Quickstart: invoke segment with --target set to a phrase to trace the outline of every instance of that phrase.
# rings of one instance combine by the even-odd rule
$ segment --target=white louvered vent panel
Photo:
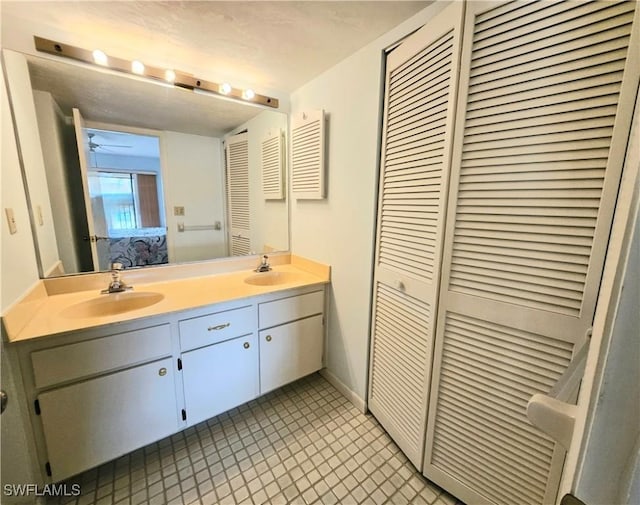
[[[530,503],[543,503],[555,443],[530,425],[526,415],[527,402],[534,393],[542,392],[547,393],[568,365],[572,351],[572,344],[454,313],[448,313],[446,318],[439,391],[436,410],[432,464],[460,480],[471,484],[478,493],[497,504]]]
[[[246,255],[250,254],[250,239],[247,237],[239,235],[231,235],[231,256],[237,256]]]
[[[324,110],[296,114],[292,119],[291,144],[291,190],[294,197],[298,199],[320,199],[325,197],[324,164]]]
[[[634,8],[633,3],[515,2],[486,13],[476,25],[473,47],[450,281],[451,291],[578,317],[581,309],[587,272],[609,150]]]
[[[438,224],[441,217],[439,210],[441,195],[448,93],[450,85],[454,33],[450,32],[428,46],[422,51],[392,72],[389,83],[389,94],[385,151],[383,155],[384,169],[382,184],[379,248],[379,264],[392,270],[428,281],[432,280],[434,272],[434,258],[436,254]]]
[[[274,135],[268,137],[263,140],[261,148],[262,174],[262,180],[263,198],[270,199],[280,200],[284,198],[283,159],[283,135],[279,132]]]
[[[370,400],[392,422],[396,429],[414,450],[418,450],[418,445],[422,443],[424,427],[423,389],[427,371],[427,335],[430,335],[431,314],[429,305],[386,286],[378,282],[376,293],[376,314],[374,322],[374,344],[372,350]]]
[[[243,229],[248,230],[250,225],[249,206],[249,174],[248,151],[248,141],[228,144],[228,174],[227,181],[230,212],[230,224],[232,228]]]

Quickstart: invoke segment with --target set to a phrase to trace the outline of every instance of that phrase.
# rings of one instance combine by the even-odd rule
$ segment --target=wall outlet
[[[5,213],[9,229],[10,234],[14,234],[17,233],[17,226],[15,218],[14,211],[12,208],[5,208]]]
[[[184,206],[174,206],[174,216],[184,216],[185,214],[185,210]]]

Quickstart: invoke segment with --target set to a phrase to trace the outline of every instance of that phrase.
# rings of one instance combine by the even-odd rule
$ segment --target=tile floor
[[[51,499],[46,503],[83,505],[192,504],[196,505],[223,504],[362,504],[463,505],[420,475],[373,417],[361,413],[319,374],[314,374],[235,409],[85,473],[68,482],[81,484],[80,497]]]

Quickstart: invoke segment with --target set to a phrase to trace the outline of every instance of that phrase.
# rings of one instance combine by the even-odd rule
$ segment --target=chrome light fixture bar
[[[148,66],[137,60],[131,61],[107,55],[99,50],[92,51],[40,37],[34,36],[35,47],[37,51],[77,60],[85,63],[97,65],[105,68],[156,80],[171,84],[178,87],[190,90],[199,90],[246,103],[252,103],[274,108],[279,108],[279,100],[276,98],[258,94],[252,90],[235,88],[226,83],[221,84],[197,78],[192,75],[173,69],[154,67]]]

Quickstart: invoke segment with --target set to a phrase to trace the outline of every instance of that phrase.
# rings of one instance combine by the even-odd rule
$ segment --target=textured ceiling
[[[34,54],[32,36],[36,35],[89,49],[100,48],[108,54],[130,60],[138,59],[150,65],[177,69],[214,82],[228,82],[237,87],[250,87],[259,93],[286,99],[291,92],[432,3],[427,1],[189,1],[185,2],[127,1],[63,1],[33,2],[1,0],[2,46]],[[50,91],[67,115],[73,106],[78,107],[89,120],[212,136],[221,136],[260,112],[257,108],[146,82],[84,66],[72,65],[31,56],[29,65],[35,89]]]
[[[216,82],[229,82],[240,87],[252,86],[257,92],[268,91],[291,92],[422,9],[431,2],[423,1],[189,1],[185,2],[127,1],[75,1],[23,2],[1,1],[2,14],[20,18],[25,28],[35,34],[91,49],[99,47],[107,53],[127,59],[140,59],[146,63],[177,68]]]
[[[89,66],[80,66],[29,55],[28,60],[32,86],[36,90],[49,91],[66,116],[72,116],[72,108],[78,108],[86,119],[96,122],[159,130],[165,130],[214,137],[220,137],[262,112],[261,108],[213,96],[205,96],[183,89],[129,77],[118,73],[101,71]]]

